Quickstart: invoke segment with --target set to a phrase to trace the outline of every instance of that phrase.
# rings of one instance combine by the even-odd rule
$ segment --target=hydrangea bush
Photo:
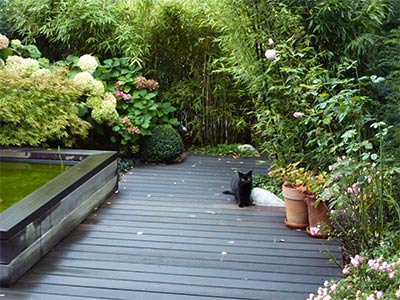
[[[67,78],[64,72],[51,72],[46,69],[39,69],[38,61],[10,55],[5,66],[0,69],[0,122],[1,126],[0,137],[0,145],[7,146],[72,146],[78,138],[86,138],[90,125],[78,117],[76,111],[76,105],[81,94],[75,83]]]

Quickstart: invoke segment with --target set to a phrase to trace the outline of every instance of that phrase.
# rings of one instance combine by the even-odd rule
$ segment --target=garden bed
[[[14,282],[36,263],[42,257],[47,253],[76,226],[84,220],[88,215],[117,189],[118,185],[117,158],[117,152],[109,151],[101,151],[67,150],[63,151],[47,150],[17,149],[19,150],[0,150],[0,160],[26,162],[50,162],[60,161],[74,165],[64,172],[0,214],[0,282],[2,286],[8,286]]]

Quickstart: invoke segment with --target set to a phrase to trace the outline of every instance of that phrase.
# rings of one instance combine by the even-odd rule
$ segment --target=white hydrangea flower
[[[103,101],[100,107],[97,108],[92,110],[92,114],[91,115],[94,120],[98,123],[100,124],[105,123],[109,125],[110,125],[114,124],[118,117],[118,113],[115,108],[115,107],[111,102],[107,101]]]
[[[73,79],[78,85],[82,92],[90,96],[103,96],[104,92],[104,87],[101,81],[94,79],[91,73],[84,71],[86,72],[83,72],[77,73]]]
[[[94,57],[90,55],[86,54],[82,56],[79,59],[77,64],[83,72],[87,72],[92,73],[95,71],[98,66],[98,64],[95,58],[96,57]]]
[[[17,48],[22,46],[22,45],[21,41],[17,39],[13,39],[13,41],[12,39],[10,43],[11,45],[12,46],[17,47]]]
[[[13,55],[11,56],[9,56],[6,61],[6,65],[11,68],[13,68],[17,67],[23,63],[21,62],[25,59],[24,58],[19,56]]]
[[[88,72],[79,72],[81,73],[77,73],[73,79],[73,81],[75,81],[81,89],[84,92],[88,92],[91,90],[92,84],[92,83],[94,80],[93,76]]]
[[[104,93],[105,92],[103,83],[101,81],[94,79],[93,79],[91,88],[90,93],[91,95],[96,96],[102,96]]]
[[[104,101],[106,101],[111,103],[115,106],[113,107],[116,107],[117,101],[117,100],[113,94],[108,92],[104,94]]]
[[[103,103],[103,99],[101,97],[97,96],[89,96],[86,101],[86,105],[90,108],[95,109],[100,108],[102,103]]]
[[[30,58],[25,58],[24,60],[23,58],[22,64],[23,68],[26,73],[30,75],[31,74],[34,72],[39,70],[40,69],[40,65],[38,61],[34,59]]]
[[[29,76],[40,69],[40,66],[38,61],[34,59],[30,58],[23,58],[19,56],[9,56],[6,61],[6,68],[11,71],[15,72],[20,75],[23,76]]]
[[[0,50],[3,49],[4,49],[8,48],[9,44],[9,38],[8,40],[7,36],[0,34]]]

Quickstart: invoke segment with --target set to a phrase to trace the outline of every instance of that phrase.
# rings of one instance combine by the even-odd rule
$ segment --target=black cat
[[[226,194],[230,194],[235,196],[235,198],[239,205],[239,207],[249,206],[252,205],[252,201],[250,196],[253,187],[252,180],[252,171],[250,170],[247,174],[243,173],[239,171],[236,173],[234,175],[231,182],[231,191],[225,191],[222,193]]]

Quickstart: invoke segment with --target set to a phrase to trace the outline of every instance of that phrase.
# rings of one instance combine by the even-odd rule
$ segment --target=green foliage
[[[221,50],[217,41],[220,31],[219,18],[213,14],[217,11],[216,1],[194,1],[190,2],[166,1],[159,1],[154,10],[154,24],[150,32],[150,54],[145,60],[145,66],[149,67],[151,76],[157,79],[161,84],[162,98],[172,103],[179,111],[183,112],[185,125],[189,128],[190,140],[197,145],[215,145],[219,143],[230,143],[243,139],[247,123],[243,102],[238,96],[237,89],[233,82],[232,78],[217,72],[220,64],[217,60],[221,54]]]
[[[12,40],[10,45],[10,49],[11,49],[14,55],[16,55],[24,57],[29,57],[35,59],[39,59],[42,55],[40,51],[36,46],[37,45],[29,44],[27,45],[23,44],[18,40]]]
[[[10,13],[8,6],[8,4],[9,0],[0,0],[0,33],[9,37],[11,37],[13,33],[13,29],[11,25],[8,21],[7,19]]]
[[[105,53],[116,54],[116,48],[112,40],[110,39],[119,23],[119,17],[122,12],[119,8],[118,1],[104,1],[100,0],[78,1],[66,0],[68,1],[53,1],[47,0],[39,2],[31,0],[12,0],[8,3],[10,12],[9,19],[18,33],[23,36],[27,41],[31,42],[43,36],[50,42],[59,44],[70,51],[77,54],[81,51],[85,53]]]
[[[268,190],[269,191],[281,198],[283,198],[282,193],[282,186],[272,177],[267,174],[253,174],[253,187],[256,187]]]
[[[183,142],[181,137],[175,129],[170,126],[166,125],[161,125],[154,128],[151,135],[143,138],[140,144],[140,158],[147,162],[158,163],[171,163],[181,155],[184,151],[184,147]]]
[[[118,87],[123,89],[121,90],[125,93],[129,93],[135,89],[136,83],[136,78],[141,75],[141,68],[136,64],[131,62],[128,57],[124,57],[120,58],[113,58],[104,60],[102,65],[99,66],[94,74],[94,77],[107,83],[107,87],[110,92],[115,93],[118,89]],[[117,87],[116,84],[118,81],[118,85]]]
[[[375,123],[371,126],[379,130],[376,136],[380,143],[379,152],[371,153],[354,158],[350,157],[338,158],[337,162],[330,167],[330,177],[326,182],[324,191],[321,195],[322,199],[330,201],[331,207],[334,211],[331,216],[335,236],[341,239],[343,246],[352,256],[363,250],[378,246],[377,241],[373,235],[377,233],[381,234],[389,229],[400,229],[400,201],[399,192],[400,168],[391,161],[387,161],[383,151],[384,140],[388,133],[383,123]]]
[[[239,144],[219,144],[215,146],[208,145],[210,146],[199,147],[195,147],[191,148],[191,152],[196,153],[212,155],[223,156],[231,156],[235,158],[244,157],[253,157],[254,153],[246,149],[240,149]]]
[[[66,78],[65,74],[55,73],[47,73],[41,76],[36,76],[24,77],[10,69],[0,69],[0,122],[1,126],[0,135],[0,145],[5,146],[44,146],[48,143],[68,146],[72,146],[77,137],[86,137],[89,129],[89,124],[78,117],[76,111],[76,104],[79,97],[80,93],[76,86]]]

